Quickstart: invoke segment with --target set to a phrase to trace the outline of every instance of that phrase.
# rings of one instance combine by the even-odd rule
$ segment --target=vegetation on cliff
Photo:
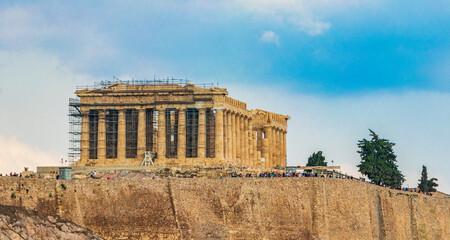
[[[358,141],[358,146],[360,150],[356,151],[360,154],[361,161],[358,167],[360,172],[365,175],[373,182],[378,185],[384,185],[397,188],[401,188],[402,184],[405,180],[404,176],[398,168],[396,157],[393,150],[395,143],[391,142],[387,139],[380,138],[375,132],[369,129],[372,140],[363,139]]]

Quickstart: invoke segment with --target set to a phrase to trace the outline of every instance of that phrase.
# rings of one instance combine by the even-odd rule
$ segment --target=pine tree
[[[429,181],[428,178],[427,170],[426,166],[423,165],[422,169],[421,178],[419,181],[418,188],[423,192],[435,192],[436,190],[436,188],[434,188],[438,186],[438,184],[434,182],[438,180],[435,178],[431,178]]]
[[[420,191],[424,192],[428,192],[428,181],[427,170],[426,166],[423,165],[421,176],[421,177],[419,181],[418,187]]]
[[[396,157],[393,150],[394,143],[391,142],[387,139],[380,139],[376,133],[369,129],[372,140],[363,139],[358,141],[358,146],[360,150],[356,151],[360,154],[361,161],[358,167],[360,172],[365,175],[373,182],[378,185],[384,185],[396,188],[400,188],[403,182],[405,181],[404,176],[398,169]]]
[[[308,159],[308,164],[307,162],[306,166],[327,166],[327,162],[325,162],[325,156],[322,155],[322,151],[318,151],[317,153],[313,153]]]

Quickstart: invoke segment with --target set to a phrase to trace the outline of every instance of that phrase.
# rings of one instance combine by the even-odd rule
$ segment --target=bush
[[[61,184],[61,187],[65,190],[68,188],[63,184]]]
[[[15,193],[12,193],[11,196],[11,198],[15,199],[16,197]]]

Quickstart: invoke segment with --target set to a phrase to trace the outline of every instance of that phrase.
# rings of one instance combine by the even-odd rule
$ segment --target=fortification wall
[[[87,179],[70,181],[8,178],[2,177],[0,181],[0,204],[26,207],[51,214],[57,214],[63,218],[88,228],[106,239],[130,238],[209,239],[444,239],[450,236],[450,199],[391,190],[352,180],[320,178],[301,178],[251,179],[243,178],[203,179],[163,178],[150,179],[125,179],[103,180]],[[13,192],[16,198],[10,197]]]

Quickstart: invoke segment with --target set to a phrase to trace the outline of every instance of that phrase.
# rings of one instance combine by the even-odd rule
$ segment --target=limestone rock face
[[[147,177],[102,179],[56,180],[0,177],[0,204],[15,206],[23,206],[46,214],[44,219],[37,221],[38,225],[27,228],[27,221],[23,220],[14,225],[17,214],[4,214],[0,208],[0,216],[10,216],[7,220],[0,220],[0,230],[18,234],[32,230],[42,235],[39,239],[77,239],[63,234],[80,234],[76,225],[66,223],[61,226],[56,225],[61,221],[48,219],[48,215],[60,217],[92,230],[96,234],[105,239],[294,239],[312,240],[316,239],[339,240],[343,239],[358,240],[409,240],[413,239],[448,240],[450,235],[450,199],[449,195],[433,196],[388,189],[359,181],[346,179],[312,178],[222,178],[209,179],[199,178]],[[63,231],[51,233],[39,232],[47,224],[53,229]]]
[[[36,212],[19,207],[0,205],[0,240],[7,239],[45,239],[49,240],[58,239],[101,239],[93,234],[92,232],[71,222],[63,221],[52,216],[45,216]]]

